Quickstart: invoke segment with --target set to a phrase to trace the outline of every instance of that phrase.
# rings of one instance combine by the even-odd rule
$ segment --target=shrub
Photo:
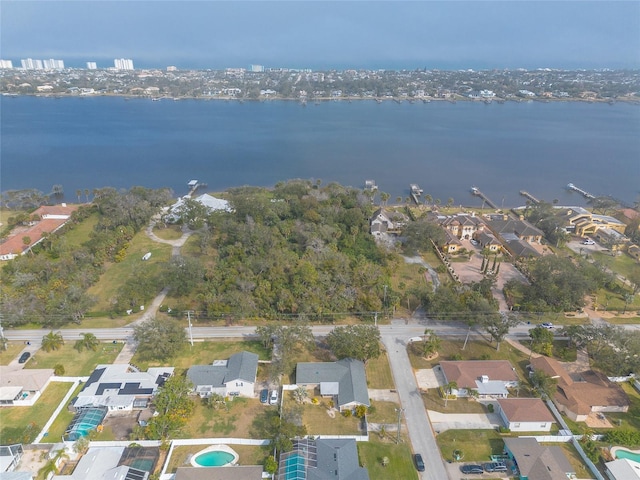
[[[494,405],[491,403],[490,402],[487,406],[488,412],[490,413],[494,413]]]
[[[58,364],[54,365],[54,375],[59,376],[63,376],[65,373],[65,367],[61,364]]]
[[[352,411],[350,410],[346,410],[341,414],[346,418],[348,418],[352,416]]]

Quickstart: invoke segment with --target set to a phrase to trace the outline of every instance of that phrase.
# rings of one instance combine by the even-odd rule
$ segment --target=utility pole
[[[377,320],[378,312],[375,312],[374,317],[374,325],[377,326]]]
[[[400,442],[401,428],[401,424],[402,414],[404,413],[405,409],[401,408],[396,408],[395,410],[397,414],[397,432],[396,443],[399,444]]]
[[[192,329],[192,325],[190,315],[191,311],[187,311],[188,317],[189,332],[190,338],[190,342],[192,348],[193,346],[193,340]]]

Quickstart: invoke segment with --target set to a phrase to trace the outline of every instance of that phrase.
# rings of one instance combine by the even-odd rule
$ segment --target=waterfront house
[[[444,230],[445,235],[446,239],[444,243],[441,248],[444,253],[455,253],[462,248],[462,242],[458,238],[458,237],[448,230]]]
[[[253,397],[258,365],[258,355],[247,351],[243,351],[232,355],[226,360],[216,360],[210,365],[194,365],[187,370],[187,377],[193,384],[194,392],[202,398],[209,397],[214,394],[220,395],[225,397],[238,395],[244,397]]]
[[[438,217],[438,221],[442,227],[460,239],[471,239],[478,232],[484,231],[484,222],[474,214],[459,213],[455,215],[442,217],[443,216]]]
[[[630,404],[629,398],[620,385],[610,381],[606,376],[601,373],[590,370],[578,374],[576,379],[572,378],[557,360],[543,356],[532,358],[530,367],[532,371],[542,370],[548,375],[557,380],[557,387],[553,399],[559,411],[564,412],[572,421],[585,421],[590,414],[598,412],[627,412]]]
[[[318,388],[321,396],[333,399],[335,406],[341,411],[350,410],[359,405],[370,406],[364,363],[359,360],[347,358],[334,362],[302,362],[297,364],[296,371],[296,385],[314,389]]]
[[[483,250],[487,250],[492,253],[498,253],[502,250],[502,245],[490,232],[482,231],[475,234],[474,238],[478,243]]]
[[[505,452],[517,467],[517,474],[515,478],[522,480],[566,480],[569,478],[575,478],[575,470],[559,446],[541,446],[536,439],[532,437],[521,437],[519,438],[504,438]]]
[[[107,365],[98,365],[90,376],[74,402],[72,407],[76,410],[95,407],[106,407],[109,412],[116,411],[128,411],[147,407],[152,397],[156,394],[158,390],[173,373],[174,367],[159,367],[149,368],[147,372],[142,372],[129,364],[111,364]]]
[[[542,400],[538,398],[500,398],[498,401],[498,412],[506,427],[514,432],[519,432],[550,431],[551,427],[554,422],[554,418],[550,411]]]
[[[387,233],[400,233],[403,227],[407,224],[408,220],[407,216],[400,212],[384,208],[380,208],[375,211],[370,219],[370,234]]]

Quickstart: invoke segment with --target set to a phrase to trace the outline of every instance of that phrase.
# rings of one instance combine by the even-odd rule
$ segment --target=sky
[[[171,64],[181,68],[205,68],[248,67],[253,64],[275,67],[325,69],[363,68],[412,69],[472,69],[559,68],[563,69],[640,68],[640,1],[522,1],[283,1],[136,1],[112,1],[92,0],[58,1],[0,0],[0,58],[10,60],[19,67],[21,58],[62,58],[68,67],[84,67],[86,61],[96,61],[99,67],[111,67],[115,58],[132,58],[136,68],[163,68]]]

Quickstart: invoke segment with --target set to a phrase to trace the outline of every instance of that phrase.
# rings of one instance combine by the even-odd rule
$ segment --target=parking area
[[[472,462],[450,462],[445,465],[447,472],[449,480],[461,480],[480,479],[478,480],[486,479],[507,478],[511,478],[508,473],[502,472],[497,472],[489,473],[485,472],[481,474],[466,474],[462,473],[461,468],[464,465]]]

